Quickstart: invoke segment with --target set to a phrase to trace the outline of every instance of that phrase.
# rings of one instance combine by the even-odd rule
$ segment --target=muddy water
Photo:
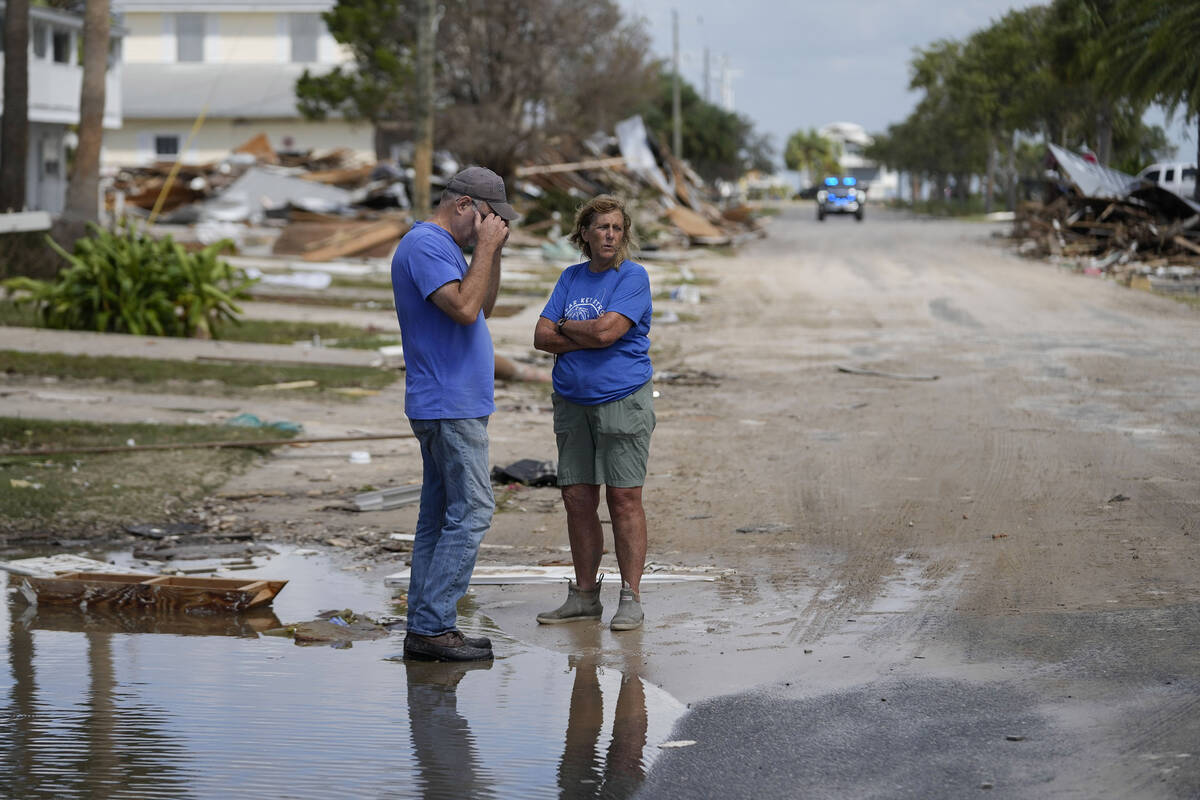
[[[465,602],[462,628],[491,636],[501,657],[489,665],[412,664],[390,659],[401,651],[401,634],[344,648],[306,646],[258,633],[281,622],[303,621],[328,608],[350,608],[367,613],[393,612],[389,589],[318,560],[285,554],[237,575],[290,578],[271,612],[255,617],[184,622],[160,618],[140,623],[116,615],[34,612],[11,590],[0,610],[0,796],[7,798],[219,798],[240,797],[307,798],[628,797],[635,791],[684,707],[636,674],[598,666],[593,650],[566,655],[526,646],[507,638]]]

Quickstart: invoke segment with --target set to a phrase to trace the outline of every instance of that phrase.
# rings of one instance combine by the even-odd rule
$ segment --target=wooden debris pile
[[[290,153],[275,150],[263,133],[234,148],[226,159],[201,165],[166,162],[122,169],[107,190],[109,210],[146,216],[155,223],[212,227],[208,236],[228,236],[249,226],[279,230],[270,252],[316,262],[353,258],[387,258],[410,227],[411,170],[390,162],[362,163],[346,148],[322,153]],[[718,192],[646,130],[639,116],[618,123],[616,136],[597,135],[586,141],[556,143],[516,170],[509,186],[510,200],[522,215],[509,240],[515,244],[561,248],[576,208],[587,199],[606,192],[629,199],[643,250],[700,245],[729,245],[764,234],[749,206],[718,208]],[[438,184],[450,178],[435,176],[435,198]]]
[[[718,191],[646,130],[639,116],[618,124],[616,137],[599,137],[546,148],[538,157],[515,170],[516,187],[524,196],[521,210],[530,218],[529,230],[547,230],[552,227],[548,217],[555,214],[556,227],[569,227],[572,210],[588,198],[605,192],[634,200],[635,224],[644,249],[735,244],[747,238],[764,235],[761,227],[748,206],[740,204],[723,210],[717,204]]]
[[[1176,291],[1200,291],[1195,276],[1200,273],[1200,206],[1165,189],[1092,162],[1051,145],[1051,157],[1058,175],[1047,182],[1044,200],[1025,202],[1017,211],[1013,232],[1022,254],[1051,259],[1089,274],[1110,275],[1128,285]]]

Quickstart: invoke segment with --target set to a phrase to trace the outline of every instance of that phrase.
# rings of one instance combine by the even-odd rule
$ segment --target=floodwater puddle
[[[310,620],[321,610],[348,608],[371,615],[397,613],[390,591],[382,583],[340,570],[322,558],[285,552],[237,575],[290,579],[270,610],[240,617],[151,617],[128,613],[30,608],[12,588],[19,579],[11,575],[0,615],[0,796],[27,798],[104,798],[353,797],[426,798],[496,797],[617,798],[633,795],[685,707],[635,673],[640,658],[627,658],[624,672],[601,664],[601,652],[588,647],[571,654],[546,651],[507,638],[466,599],[461,609],[463,630],[490,635],[500,656],[494,663],[450,664],[401,662],[402,633],[348,647],[297,646],[291,639],[261,635],[278,624]]]

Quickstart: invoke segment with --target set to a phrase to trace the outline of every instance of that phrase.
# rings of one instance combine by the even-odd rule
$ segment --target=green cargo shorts
[[[558,445],[558,485],[589,484],[623,488],[641,487],[645,482],[651,434],[656,424],[653,402],[653,382],[647,382],[629,397],[596,406],[578,405],[553,393],[554,427]]]

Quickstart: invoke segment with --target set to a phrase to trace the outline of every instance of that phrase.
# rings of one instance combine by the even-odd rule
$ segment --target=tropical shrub
[[[231,241],[223,240],[191,253],[169,236],[157,240],[139,231],[129,221],[114,232],[89,224],[91,236],[78,239],[71,254],[49,239],[49,244],[71,264],[51,282],[16,276],[0,283],[9,293],[20,292],[14,302],[33,305],[40,325],[49,328],[135,334],[219,339],[219,329],[225,322],[235,322],[241,311],[235,301],[250,297],[246,289],[256,281],[218,256],[234,247]]]

